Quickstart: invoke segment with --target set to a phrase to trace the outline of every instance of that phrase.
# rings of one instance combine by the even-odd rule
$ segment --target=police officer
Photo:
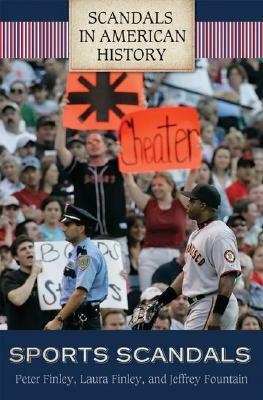
[[[72,251],[69,255],[67,266],[65,267],[62,285],[61,302],[62,308],[56,317],[45,326],[45,330],[59,330],[63,329],[72,330],[95,330],[101,328],[100,321],[100,303],[107,297],[108,289],[108,279],[106,262],[102,254],[87,236],[91,234],[95,229],[97,221],[91,214],[84,210],[71,205],[68,205],[65,211],[63,220],[64,228],[64,232],[67,240],[72,243],[74,247]]]

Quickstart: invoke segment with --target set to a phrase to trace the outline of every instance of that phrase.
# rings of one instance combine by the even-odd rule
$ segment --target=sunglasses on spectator
[[[14,94],[15,93],[19,94],[23,94],[24,92],[24,90],[22,89],[16,88],[12,88],[11,87],[10,92]]]
[[[4,207],[8,210],[14,210],[15,211],[19,209],[19,206],[15,205],[9,205]]]
[[[236,222],[231,225],[231,227],[235,227],[234,228],[241,226],[243,227],[247,225],[245,221],[238,221],[240,222]]]

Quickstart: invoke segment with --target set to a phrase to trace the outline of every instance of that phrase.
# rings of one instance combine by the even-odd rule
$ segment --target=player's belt
[[[190,305],[191,305],[196,302],[210,295],[216,294],[217,292],[218,291],[213,291],[215,292],[211,292],[206,294],[201,294],[194,297],[188,297],[188,301]]]

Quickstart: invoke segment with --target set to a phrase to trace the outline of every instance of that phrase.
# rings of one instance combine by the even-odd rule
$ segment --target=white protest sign
[[[67,263],[67,256],[72,248],[71,244],[65,241],[57,241],[47,242],[36,242],[35,244],[36,258],[42,262],[43,268],[43,272],[38,275],[38,291],[41,310],[53,310],[60,309],[60,303],[61,285],[64,269]],[[109,285],[108,297],[103,302],[101,305],[102,308],[115,308],[128,309],[127,297],[126,281],[120,274],[120,272],[123,268],[120,245],[118,242],[110,240],[95,240],[91,241],[100,249],[105,258],[108,269]]]

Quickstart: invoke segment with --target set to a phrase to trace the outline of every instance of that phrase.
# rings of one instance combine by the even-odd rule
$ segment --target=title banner
[[[135,396],[139,399],[148,398],[152,400],[174,396],[185,399],[197,398],[208,399],[236,398],[242,400],[249,398],[253,394],[259,398],[262,391],[263,374],[262,365],[262,332],[197,332],[183,331],[159,332],[155,331],[143,332],[106,332],[92,331],[55,333],[51,332],[0,332],[0,357],[1,361],[0,380],[0,394],[2,400],[21,398],[42,400],[51,399],[94,398],[98,399],[131,398]]]
[[[69,17],[70,27],[70,71],[143,71],[147,70],[156,71],[192,71],[194,67],[194,27],[195,23],[194,14],[194,0],[188,0],[134,0],[130,3],[119,0],[71,0]]]

